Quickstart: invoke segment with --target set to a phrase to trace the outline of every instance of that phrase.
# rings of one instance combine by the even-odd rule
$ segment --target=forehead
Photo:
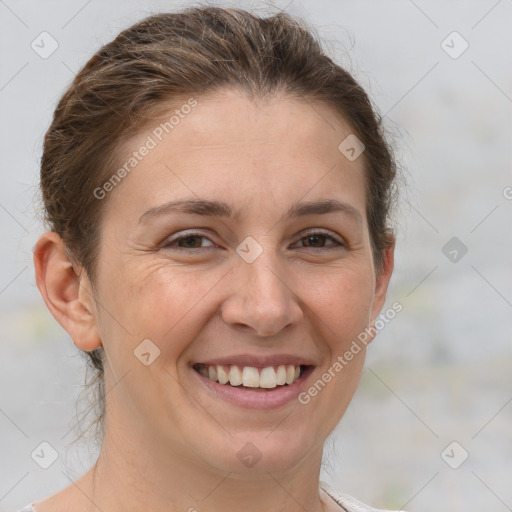
[[[115,209],[130,207],[139,214],[160,203],[193,196],[222,199],[247,213],[252,203],[261,210],[268,201],[275,208],[287,209],[301,197],[310,200],[333,195],[364,210],[364,182],[362,157],[350,162],[339,150],[340,143],[352,133],[351,127],[331,106],[302,98],[281,96],[254,101],[237,91],[223,91],[200,97],[184,99],[180,106],[196,104],[191,108],[181,108],[177,102],[158,121],[124,143],[120,152],[124,157],[124,162],[145,146],[151,147],[126,176],[109,199],[116,204]]]

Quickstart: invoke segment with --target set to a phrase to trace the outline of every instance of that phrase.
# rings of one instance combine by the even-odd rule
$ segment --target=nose
[[[254,262],[248,263],[239,257],[229,277],[233,292],[223,303],[221,309],[222,318],[229,325],[234,328],[252,332],[258,336],[265,337],[276,335],[287,326],[299,324],[303,317],[303,312],[293,290],[293,285],[283,268],[275,258],[266,255],[271,251],[264,251]]]

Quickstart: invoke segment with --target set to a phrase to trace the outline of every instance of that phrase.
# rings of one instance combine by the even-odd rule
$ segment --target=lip
[[[249,366],[259,368],[263,368],[271,366],[276,366],[281,364],[298,366],[302,365],[307,366],[318,366],[317,362],[309,358],[286,354],[279,354],[263,356],[259,356],[250,354],[241,354],[239,355],[233,355],[220,358],[212,359],[205,361],[194,361],[191,365],[197,364],[214,365],[227,365]]]
[[[302,389],[306,387],[307,380],[315,368],[313,365],[308,365],[304,370],[301,376],[290,385],[279,386],[268,391],[257,391],[250,389],[222,384],[215,382],[199,373],[191,367],[191,371],[197,378],[206,391],[215,397],[237,406],[248,409],[276,409],[285,405],[297,399]],[[222,359],[223,363],[211,363],[214,364],[236,364],[234,363],[226,363],[226,359]],[[269,358],[263,358],[267,360],[264,366],[272,366],[272,364],[268,364]],[[236,360],[240,363],[240,357]]]

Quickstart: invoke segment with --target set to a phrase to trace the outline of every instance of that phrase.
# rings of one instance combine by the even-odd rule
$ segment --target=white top
[[[385,511],[380,509],[376,509],[362,503],[351,496],[339,492],[334,489],[324,482],[320,480],[320,489],[324,491],[329,496],[340,506],[340,511],[347,512],[399,512],[397,511]],[[33,503],[26,506],[17,512],[36,512],[33,507]]]
[[[320,489],[330,496],[340,507],[340,510],[347,512],[400,512],[398,511],[385,510],[381,509],[376,509],[359,501],[352,496],[339,492],[331,487],[323,481],[320,481]],[[406,512],[402,510],[401,512]]]

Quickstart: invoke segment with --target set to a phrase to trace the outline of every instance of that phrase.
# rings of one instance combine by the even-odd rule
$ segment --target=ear
[[[68,332],[77,348],[86,351],[94,350],[102,345],[97,328],[97,319],[95,303],[90,282],[85,272],[78,274],[66,251],[65,246],[61,238],[57,233],[49,231],[40,236],[34,248],[33,254],[36,282],[40,292],[49,310],[62,327]]]
[[[395,238],[390,235],[389,238],[389,244],[382,252],[382,264],[377,274],[376,279],[375,291],[371,319],[371,323],[373,324],[385,303],[388,286],[394,267],[394,260]]]

